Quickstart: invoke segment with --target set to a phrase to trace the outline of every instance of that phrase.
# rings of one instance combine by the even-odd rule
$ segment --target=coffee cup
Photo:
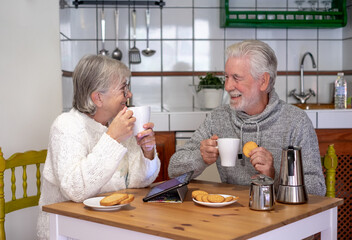
[[[234,138],[218,138],[217,141],[221,162],[221,165],[227,167],[234,167],[236,164],[240,141],[240,139]]]
[[[150,114],[151,110],[150,106],[141,106],[139,107],[130,107],[127,109],[133,112],[133,117],[137,118],[136,119],[135,124],[134,122],[133,135],[135,136],[139,133],[145,130],[142,126],[150,121]]]

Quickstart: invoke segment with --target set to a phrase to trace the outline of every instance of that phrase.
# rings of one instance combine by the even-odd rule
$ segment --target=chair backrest
[[[16,153],[7,159],[8,160],[4,159],[3,154],[0,147],[0,240],[5,240],[6,238],[5,230],[4,226],[5,220],[5,214],[21,209],[38,205],[38,203],[40,196],[41,174],[40,169],[40,165],[44,163],[46,159],[47,150],[35,151],[29,151],[22,153]],[[28,196],[27,191],[27,185],[28,187],[27,178],[27,165],[35,165],[36,169],[36,185],[37,191],[36,195]],[[12,196],[11,200],[5,202],[4,185],[4,173],[7,169],[11,169],[11,190]],[[16,184],[15,170],[17,167],[22,168],[22,185]],[[20,198],[16,198],[16,185],[21,187],[23,190],[23,196]]]

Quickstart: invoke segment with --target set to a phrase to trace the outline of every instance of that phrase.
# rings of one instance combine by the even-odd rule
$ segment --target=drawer
[[[151,114],[150,121],[154,123],[154,131],[169,131],[169,115],[166,113],[154,113],[152,112]]]
[[[335,129],[352,128],[352,111],[350,110],[335,110],[331,111],[319,111],[318,114],[318,124],[317,128],[322,129]]]

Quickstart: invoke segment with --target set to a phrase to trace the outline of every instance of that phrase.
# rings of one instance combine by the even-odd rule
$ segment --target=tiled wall
[[[307,71],[331,71],[352,70],[352,46],[351,1],[347,1],[349,16],[348,24],[345,28],[325,29],[271,29],[249,28],[220,28],[219,19],[220,0],[165,0],[166,5],[162,9],[151,7],[150,48],[156,50],[155,55],[148,57],[142,56],[142,64],[128,64],[128,49],[133,46],[133,34],[130,13],[132,9],[125,6],[119,6],[119,38],[118,45],[124,55],[122,60],[134,72],[162,72],[189,71],[191,76],[138,76],[132,77],[133,105],[151,105],[154,111],[159,111],[164,108],[169,109],[193,107],[195,102],[189,85],[197,83],[198,79],[192,76],[192,71],[223,71],[225,62],[224,50],[231,44],[246,39],[257,39],[265,41],[275,50],[279,62],[277,71],[298,71],[301,57],[307,50],[313,54],[317,64],[317,69],[313,69],[310,60],[307,58],[304,66]],[[85,5],[78,8],[71,7],[60,10],[62,59],[62,70],[72,71],[80,58],[86,54],[97,54],[101,48],[100,8]],[[305,76],[305,90],[312,89],[317,93],[316,97],[309,98],[308,102],[317,103],[328,103],[332,101],[332,93],[331,84],[335,81],[335,76],[328,75],[314,76]],[[283,75],[278,77],[275,86],[280,98],[290,103],[297,102],[292,97],[288,97],[288,92],[293,89],[300,89],[300,76],[289,76]],[[115,48],[114,13],[115,8],[111,5],[104,8],[106,19],[106,39],[105,48],[111,53]],[[146,47],[145,7],[136,6],[137,18],[136,45],[142,52]],[[245,1],[241,0],[236,3],[264,5],[270,7],[281,5],[296,8],[294,0],[257,0]],[[64,98],[64,108],[70,108],[72,96],[71,78],[63,78]]]

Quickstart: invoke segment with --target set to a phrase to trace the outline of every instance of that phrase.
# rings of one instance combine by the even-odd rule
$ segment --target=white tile
[[[256,0],[235,0],[237,1],[231,0],[233,1],[229,1],[229,6],[230,10],[232,8],[239,8],[243,7],[248,8],[255,7],[256,3]]]
[[[222,41],[196,41],[194,42],[195,50],[195,57],[194,61],[195,65],[195,71],[223,71],[224,69],[224,42]]]
[[[268,44],[274,51],[277,58],[278,64],[278,68],[277,66],[278,71],[285,71],[286,69],[286,41],[279,40],[277,41],[265,40],[264,42]]]
[[[334,91],[334,84],[336,77],[337,76],[333,76],[329,75],[331,76],[319,76],[318,79],[318,92],[317,96],[318,100],[318,103],[333,103]]]
[[[352,69],[352,39],[348,39],[343,41],[343,51],[342,55],[343,63],[343,69]]]
[[[343,53],[342,46],[342,41],[319,41],[319,55],[318,53],[319,59],[319,70],[337,70],[342,69],[342,57],[341,57]]]
[[[192,83],[192,77],[164,77],[163,80],[163,107],[167,109],[182,107],[192,107],[192,102],[193,96],[189,85],[193,84]]]
[[[192,41],[188,41],[184,40],[185,41],[164,41],[162,42],[163,54],[163,71],[191,71],[193,68],[192,58],[192,54],[193,50]]]
[[[238,39],[242,40],[247,39],[254,39],[256,35],[256,29],[252,28],[225,28],[226,39]]]
[[[295,93],[298,94],[300,94],[301,90],[300,81],[300,77],[298,76],[288,76],[288,82],[287,86],[288,90],[288,94],[289,94],[291,90],[296,89]],[[311,89],[316,93],[317,93],[317,76],[304,76],[304,87],[303,89],[306,94],[310,88]],[[289,96],[287,102],[290,103],[299,103],[299,100],[292,96]],[[307,101],[307,103],[317,103],[317,96],[311,96]]]
[[[284,101],[287,101],[287,95],[288,97],[287,91],[286,76],[277,76],[274,87],[275,87],[275,90],[279,96],[280,99]]]
[[[161,107],[161,78],[159,77],[131,77],[131,90],[133,94],[132,101],[133,105],[138,106],[148,105],[151,106],[151,110],[154,111],[160,111]]]
[[[317,42],[315,41],[288,41],[288,45],[287,47],[288,51],[287,56],[287,70],[290,71],[300,71],[300,67],[301,59],[306,51],[311,52],[317,64]],[[313,70],[311,61],[309,57],[307,56],[304,63],[304,70],[308,70],[311,71]]]
[[[220,27],[220,15],[219,17],[220,12],[219,9],[212,9],[206,8],[204,9],[194,9],[194,33],[195,39],[223,39],[224,37],[224,29]]]
[[[261,39],[286,39],[286,34],[287,30],[285,29],[268,29],[258,28],[257,31],[257,39],[263,40]]]
[[[91,8],[77,8],[79,9],[72,8],[68,9],[70,10],[66,9],[62,12],[66,12],[65,16],[60,17],[60,25],[67,25],[64,27],[60,27],[60,31],[62,30],[65,35],[72,39],[96,39],[96,10]],[[69,28],[66,27],[69,25]],[[61,15],[61,11],[60,14]]]
[[[141,59],[141,63],[139,64],[131,64],[131,71],[144,71],[148,72],[148,71],[152,72],[155,71],[160,72],[161,70],[161,46],[160,41],[149,41],[149,47],[150,49],[155,51],[154,55],[150,56],[144,56],[143,54],[143,50],[146,50],[146,41],[140,41],[138,42],[140,53]],[[128,55],[125,56],[128,58]]]
[[[191,39],[193,35],[193,30],[192,32],[193,26],[193,20],[192,9],[187,9],[182,8],[178,9],[169,9],[165,8],[162,13],[162,25],[163,29],[161,30],[163,31],[162,36],[164,39]]]
[[[165,4],[164,9],[171,7],[192,7],[192,1],[188,0],[164,0]]]
[[[72,78],[70,77],[62,77],[62,92],[63,108],[66,112],[67,111],[72,108],[73,94],[73,85]]]
[[[342,39],[342,35],[343,29],[341,28],[336,28],[334,29],[318,29],[319,39]]]
[[[62,69],[65,70],[69,71],[73,71],[78,62],[84,55],[91,54],[97,54],[96,43],[95,41],[71,41],[69,42],[61,42],[61,55]]]
[[[288,39],[317,39],[317,29],[288,29]]]
[[[272,7],[279,8],[284,8],[288,5],[286,5],[286,1],[278,0],[257,0],[257,6],[263,8],[274,8]]]
[[[344,39],[349,38],[351,38],[352,36],[352,20],[351,22],[352,14],[352,7],[348,7],[347,10],[347,14],[348,14],[347,18],[348,20],[346,25],[343,29],[343,37]]]
[[[194,0],[194,7],[220,7],[220,1],[214,0]]]

